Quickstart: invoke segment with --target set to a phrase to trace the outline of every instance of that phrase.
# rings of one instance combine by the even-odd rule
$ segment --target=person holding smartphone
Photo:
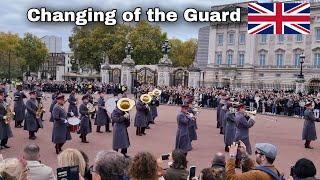
[[[186,156],[183,151],[177,149],[172,152],[172,159],[173,161],[169,168],[170,169],[167,169],[164,175],[164,179],[167,180],[186,180],[188,176],[189,172],[188,173],[187,166],[188,162],[186,158]],[[170,154],[167,155],[169,155],[167,159],[166,158],[162,158],[162,160],[168,160],[170,156]]]

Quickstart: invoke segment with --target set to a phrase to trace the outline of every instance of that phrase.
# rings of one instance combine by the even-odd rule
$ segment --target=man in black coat
[[[24,130],[29,131],[29,139],[34,140],[36,139],[35,133],[37,132],[39,128],[43,128],[41,117],[37,117],[38,103],[36,99],[37,97],[36,91],[32,91],[28,94],[30,94],[30,98],[26,103],[26,110],[27,108],[26,114],[24,126]]]
[[[6,148],[10,148],[11,147],[7,146],[8,138],[9,138],[13,137],[12,132],[10,126],[10,124],[6,123],[7,113],[7,105],[4,100],[5,99],[4,94],[4,93],[1,89],[0,91],[0,136],[1,144],[0,149]]]

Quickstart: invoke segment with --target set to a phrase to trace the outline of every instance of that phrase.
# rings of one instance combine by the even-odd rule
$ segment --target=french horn
[[[140,97],[140,99],[143,103],[148,104],[151,102],[152,98],[149,94],[142,94]]]
[[[135,101],[129,98],[122,98],[118,100],[117,103],[117,108],[121,110],[122,111],[127,112],[131,110],[135,105]]]

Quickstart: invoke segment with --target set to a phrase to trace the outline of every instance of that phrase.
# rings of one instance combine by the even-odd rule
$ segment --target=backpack
[[[270,169],[264,166],[258,166],[253,170],[257,170],[262,171],[270,175],[271,177],[272,175],[272,179],[275,180],[285,180],[283,176],[282,175],[278,175],[281,173],[276,174]]]

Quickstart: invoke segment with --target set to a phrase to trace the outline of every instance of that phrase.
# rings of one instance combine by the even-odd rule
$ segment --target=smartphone
[[[71,166],[67,167],[57,168],[57,180],[79,180],[79,166]]]
[[[189,170],[189,180],[193,180],[191,179],[194,178],[196,175],[196,166],[191,166]]]
[[[165,161],[163,160],[169,160],[170,154],[162,154],[161,156],[161,160]]]

